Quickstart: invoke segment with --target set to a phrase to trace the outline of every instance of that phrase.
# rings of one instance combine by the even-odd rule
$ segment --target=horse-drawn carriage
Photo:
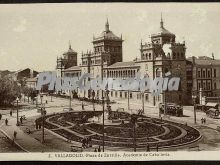
[[[159,106],[160,114],[164,114],[164,113],[168,115],[176,116],[178,117],[183,116],[183,107],[174,103],[166,103],[166,106],[162,103],[160,103]],[[164,108],[166,107],[166,109]]]

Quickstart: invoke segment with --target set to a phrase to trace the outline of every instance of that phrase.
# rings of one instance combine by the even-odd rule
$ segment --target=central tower
[[[116,36],[110,29],[109,26],[108,18],[105,25],[105,30],[103,31],[99,37],[93,37],[93,41],[92,41],[94,49],[94,53],[97,54],[104,52],[109,54],[109,65],[113,64],[117,62],[121,62],[122,60],[122,44],[123,40],[122,39],[122,34],[121,37]]]

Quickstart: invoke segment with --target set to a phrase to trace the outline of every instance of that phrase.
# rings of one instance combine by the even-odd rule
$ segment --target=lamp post
[[[133,136],[134,148],[134,152],[136,152],[136,128],[137,116],[134,114],[132,114],[131,117],[131,122],[133,126]]]
[[[128,89],[128,111],[130,111],[130,93]]]
[[[193,101],[194,113],[194,124],[196,124],[196,106],[195,108],[196,100],[197,96],[193,94],[192,97]]]
[[[69,91],[70,95],[69,98],[70,96],[69,103],[69,110],[73,109],[71,107],[71,91]]]
[[[144,92],[143,90],[142,97],[142,104],[143,114],[144,112],[144,105],[145,107],[144,102]]]
[[[19,120],[18,117],[19,119],[19,115],[18,112],[19,114],[18,108],[18,104],[19,98],[17,96],[16,100],[17,106],[17,124],[15,125],[19,126]]]
[[[44,123],[46,112],[45,107],[42,106],[41,108],[42,122],[42,141],[40,142],[44,143],[45,139],[44,141]]]
[[[103,133],[102,143],[103,147],[102,145],[103,151],[104,153],[104,149],[105,139],[104,141],[105,133],[104,134],[105,127],[104,129],[105,124],[104,121],[105,117],[104,110],[105,112],[104,98],[104,93],[103,89],[101,90],[102,104],[103,118],[102,128],[103,130],[102,129]],[[103,83],[103,53],[101,56],[101,79]]]
[[[41,100],[41,104],[42,106],[43,98],[43,94],[41,92],[40,96]]]
[[[95,111],[95,106],[94,101],[95,95],[95,91],[93,89],[92,94],[92,99],[93,107],[93,111]]]

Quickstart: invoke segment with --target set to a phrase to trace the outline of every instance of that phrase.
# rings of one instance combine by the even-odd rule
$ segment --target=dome
[[[63,53],[63,55],[68,54],[76,54],[78,52],[76,52],[71,48],[71,44],[69,42],[69,48],[67,52]]]
[[[174,34],[170,32],[166,29],[164,28],[163,23],[162,17],[161,16],[160,28],[155,32],[157,33],[153,33],[152,36],[156,36],[161,35],[159,36],[163,35],[176,36]]]
[[[120,37],[116,36],[113,32],[109,30],[109,26],[108,19],[105,25],[105,31],[103,31],[99,37],[93,39],[96,40],[105,39],[118,40],[122,40]]]
[[[116,36],[113,32],[109,30],[110,31],[103,31],[100,36],[100,37],[97,38],[103,38],[112,39],[116,39],[120,40],[120,37]]]
[[[170,32],[166,29],[164,27],[160,27],[158,31],[152,35],[174,35],[174,34]]]

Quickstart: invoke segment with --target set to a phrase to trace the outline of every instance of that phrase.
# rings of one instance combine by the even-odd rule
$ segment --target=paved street
[[[19,110],[19,116],[25,115],[28,120],[24,120],[22,126],[18,127],[16,125],[16,112],[15,110],[11,118],[8,114],[8,111],[4,111],[5,115],[3,117],[0,130],[1,128],[12,140],[14,131],[18,132],[15,141],[24,151],[35,152],[47,152],[66,151],[70,151],[70,145],[81,145],[74,143],[71,144],[65,140],[50,132],[45,131],[45,142],[43,145],[41,142],[41,136],[42,138],[41,130],[36,130],[35,127],[34,122],[37,117],[41,117],[37,110],[33,104],[28,104],[30,105],[26,106],[21,110]],[[205,113],[201,112],[197,112],[197,123],[195,126],[193,123],[193,107],[184,107],[184,117],[170,117],[165,119],[179,122],[186,123],[195,127],[203,134],[203,139],[196,143],[188,146],[178,147],[178,150],[187,150],[191,147],[199,146],[200,151],[206,148],[206,150],[219,150],[220,148],[220,133],[215,130],[219,123],[219,119],[215,119],[207,118]],[[43,103],[48,102],[46,105],[47,114],[63,112],[63,109],[69,107],[69,99],[60,98],[53,97],[51,103],[51,97],[44,96]],[[158,117],[158,108],[145,106],[145,114],[149,116]],[[76,111],[82,111],[81,101],[76,100],[72,100],[71,104],[75,112]],[[112,104],[112,109],[115,110],[118,108],[125,108],[127,111],[127,103],[125,99],[119,102],[121,103]],[[130,106],[133,111],[140,109],[143,106],[131,102]],[[93,106],[92,103],[84,102],[86,110],[93,110]],[[201,126],[201,122],[200,119],[205,116],[207,119],[207,124]],[[25,133],[25,128],[29,128],[34,133],[30,134]],[[5,126],[4,121],[5,117],[9,119],[9,126]],[[96,105],[95,106],[96,110],[102,110],[102,105]],[[174,149],[162,149],[165,150],[176,150]],[[6,142],[5,145],[11,145]],[[12,150],[15,148],[9,148]],[[1,140],[3,143],[5,142]]]

